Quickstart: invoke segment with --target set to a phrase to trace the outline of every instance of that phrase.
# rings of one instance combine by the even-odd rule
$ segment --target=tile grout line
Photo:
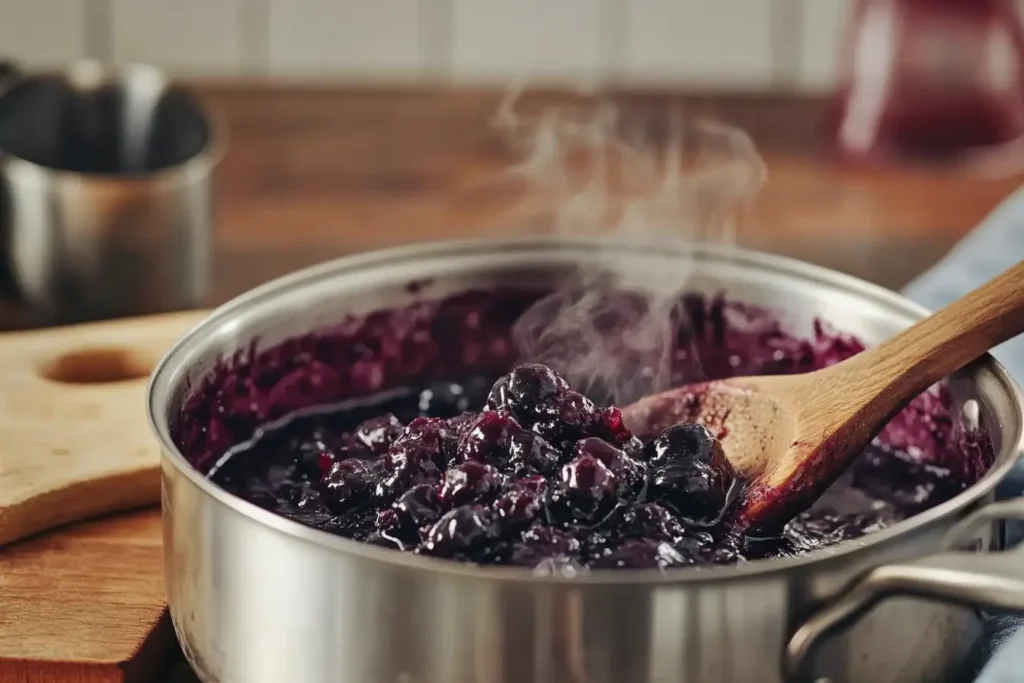
[[[238,71],[244,75],[256,77],[268,77],[270,73],[270,0],[242,0],[239,6],[237,19],[239,32]]]
[[[770,58],[771,62],[769,87],[790,91],[798,90],[803,57],[803,33],[805,29],[804,14],[805,9],[803,0],[772,0],[773,9],[769,26],[770,38]]]
[[[82,31],[83,47],[86,58],[108,63],[113,61],[113,13],[112,0],[83,0],[83,22]]]
[[[418,6],[420,78],[428,80],[436,79],[445,82],[453,82],[455,71],[455,0],[418,0]]]
[[[623,81],[624,71],[623,64],[626,53],[626,48],[628,12],[625,11],[625,3],[620,0],[602,0],[600,10],[601,14],[599,24],[599,85],[604,89],[613,88]]]

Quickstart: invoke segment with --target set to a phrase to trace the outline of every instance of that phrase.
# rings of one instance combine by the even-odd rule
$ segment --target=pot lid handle
[[[896,596],[915,596],[951,603],[993,610],[1024,611],[1024,547],[1003,552],[987,552],[947,551],[904,563],[883,565],[870,570],[856,579],[838,596],[821,608],[796,629],[783,652],[782,672],[784,680],[796,683],[821,682],[825,680],[812,675],[813,656],[825,639],[853,623],[883,599]],[[947,539],[947,547],[963,541],[966,533],[977,530],[979,526],[999,520],[1024,519],[1024,498],[991,504],[974,512],[954,527]]]

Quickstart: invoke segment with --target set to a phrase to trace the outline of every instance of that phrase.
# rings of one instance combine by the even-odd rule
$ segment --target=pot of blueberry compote
[[[772,534],[751,535],[729,521],[744,486],[721,453],[720,434],[698,424],[676,424],[657,434],[633,433],[619,408],[658,387],[736,375],[804,372],[837,362],[897,332],[927,313],[898,295],[838,273],[773,256],[706,245],[537,239],[432,244],[360,255],[313,268],[260,287],[215,311],[174,346],[153,375],[148,398],[151,422],[162,447],[165,564],[171,616],[186,655],[205,683],[655,683],[810,681],[866,682],[956,680],[958,663],[980,625],[978,610],[1024,608],[1024,562],[1001,549],[1002,520],[1024,514],[1020,503],[992,503],[994,487],[1021,453],[1022,419],[1018,388],[988,356],[911,401],[818,501]],[[581,278],[607,268],[661,282],[686,271],[685,289],[655,298],[619,277]]]

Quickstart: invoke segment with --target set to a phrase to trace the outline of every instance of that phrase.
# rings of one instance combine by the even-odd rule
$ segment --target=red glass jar
[[[885,160],[905,158],[950,159],[978,150],[991,150],[1019,141],[1024,135],[1024,36],[1015,0],[858,0],[844,41],[841,88],[833,119],[833,131],[838,149],[845,158],[855,160]]]

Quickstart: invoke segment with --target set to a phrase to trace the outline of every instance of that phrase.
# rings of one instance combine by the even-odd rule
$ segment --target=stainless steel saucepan
[[[944,504],[869,537],[799,557],[702,570],[597,572],[576,579],[540,577],[516,568],[476,567],[393,552],[304,527],[227,494],[194,470],[171,441],[171,426],[185,395],[217,362],[257,337],[265,346],[353,314],[489,285],[556,281],[607,256],[607,246],[579,241],[539,240],[444,243],[385,251],[332,262],[267,284],[222,307],[180,340],[161,362],[151,382],[147,406],[161,447],[167,587],[172,618],[189,660],[206,683],[738,683],[795,680],[864,683],[949,680],[980,624],[974,608],[1024,608],[1024,556],[953,551],[969,543],[998,546],[999,519],[1024,516],[1022,502],[991,503],[993,488],[1022,452],[1022,411],[1019,390],[994,361],[986,357],[950,381],[957,403],[976,402],[982,422],[991,428],[998,457],[991,471],[972,487]],[[774,307],[800,328],[819,315],[870,344],[885,339],[926,312],[898,295],[846,276],[782,258],[722,248],[626,243],[614,247],[619,263],[644,273],[673,272],[692,263],[692,290],[724,292],[731,298]],[[413,295],[404,285],[413,280],[430,280],[428,288]]]

